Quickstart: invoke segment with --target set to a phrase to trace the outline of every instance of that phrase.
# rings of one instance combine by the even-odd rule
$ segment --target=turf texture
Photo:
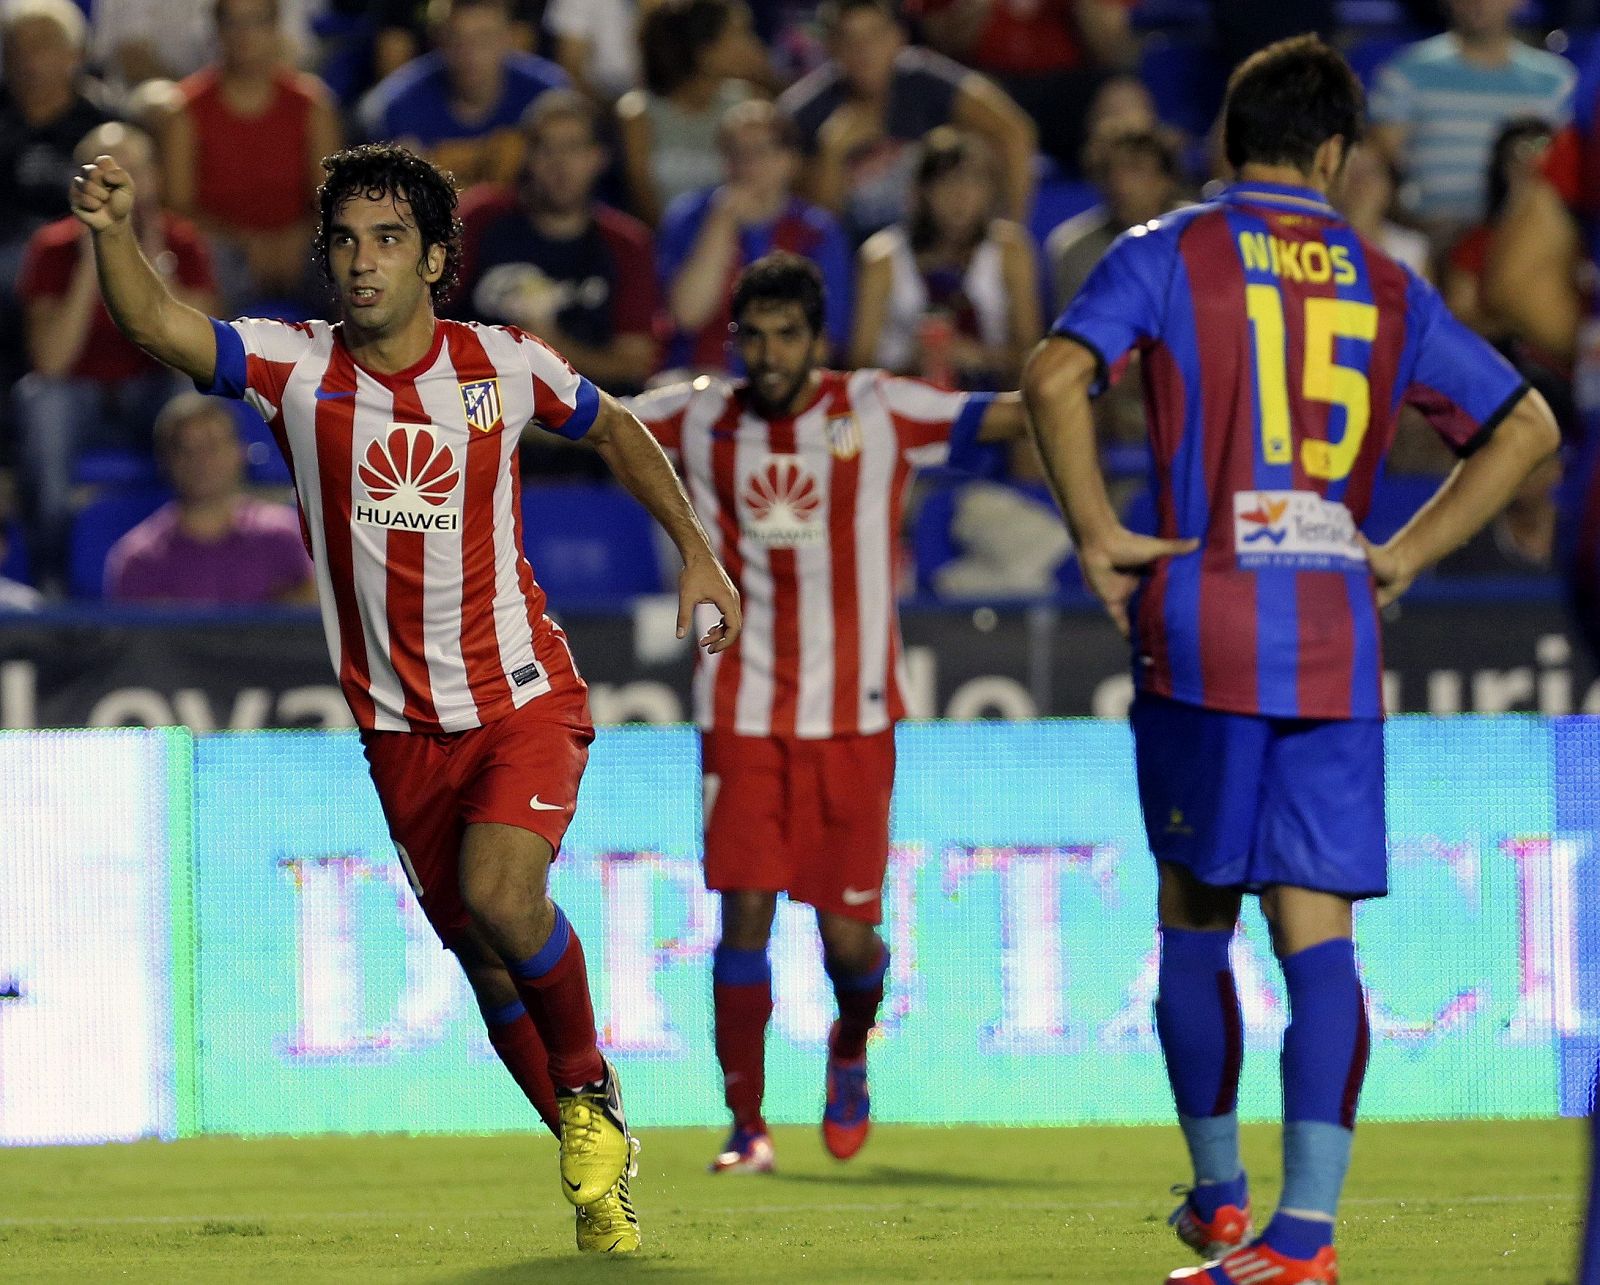
[[[703,1169],[721,1137],[706,1130],[658,1130],[647,1134],[635,1195],[644,1221],[645,1251],[632,1260],[580,1258],[572,1246],[572,1212],[558,1194],[553,1142],[546,1136],[198,1140],[96,1147],[0,1150],[0,1281],[37,1281],[750,1282],[1010,1281],[1161,1282],[1167,1270],[1190,1261],[1166,1226],[1169,1184],[1185,1176],[1176,1128],[1016,1129],[880,1127],[859,1158],[843,1166],[824,1155],[814,1129],[777,1129],[778,1175],[711,1177]],[[1580,1122],[1542,1121],[1361,1125],[1340,1239],[1346,1282],[1570,1281],[1584,1163]],[[1275,1129],[1247,1126],[1244,1144],[1260,1207],[1278,1184]]]

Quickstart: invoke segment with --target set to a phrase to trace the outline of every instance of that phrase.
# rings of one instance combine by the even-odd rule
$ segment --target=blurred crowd
[[[1370,135],[1351,161],[1337,202],[1361,234],[1436,283],[1461,318],[1494,341],[1551,399],[1576,439],[1588,388],[1589,216],[1600,211],[1599,50],[1583,7],[1510,0],[1321,0],[1289,5],[1247,0],[634,0],[5,0],[0,9],[0,308],[0,611],[64,595],[125,601],[297,602],[311,591],[281,461],[253,413],[198,397],[120,338],[100,304],[83,231],[67,214],[67,182],[77,163],[109,152],[136,178],[135,222],[147,255],[180,297],[216,315],[324,316],[329,301],[310,254],[320,159],[348,141],[399,140],[451,170],[461,187],[465,269],[446,315],[531,329],[602,387],[622,395],[683,372],[738,372],[728,341],[728,288],[741,267],[776,247],[812,257],[828,283],[826,327],[836,365],[883,367],[969,390],[1015,387],[1026,355],[1117,236],[1225,180],[1213,124],[1228,66],[1258,45],[1308,27],[1341,41],[1369,87]],[[905,586],[953,598],[1048,594],[1065,581],[1071,546],[1049,507],[1031,447],[1020,447],[987,478],[951,490],[918,523]],[[1440,572],[1465,577],[1548,573],[1557,543],[1556,469],[1538,474],[1506,515]],[[1145,501],[1143,409],[1136,378],[1129,374],[1098,405],[1108,467],[1133,522]],[[1375,522],[1398,524],[1449,465],[1430,433],[1403,425]],[[554,442],[525,451],[534,483],[599,479],[595,456]]]

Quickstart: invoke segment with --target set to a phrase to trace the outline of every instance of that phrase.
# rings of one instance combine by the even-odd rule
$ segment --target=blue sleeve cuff
[[[216,354],[214,373],[209,385],[195,380],[196,389],[204,394],[238,399],[243,397],[247,388],[247,366],[244,344],[238,333],[227,323],[211,318],[210,322],[215,336]]]
[[[995,398],[993,392],[974,392],[967,395],[964,404],[953,425],[949,439],[948,467],[964,471],[984,472],[989,461],[990,448],[979,443],[978,437],[985,417]]]
[[[585,377],[580,377],[576,395],[574,409],[563,424],[551,430],[571,440],[578,440],[585,436],[594,423],[599,409],[599,394],[594,384]]]

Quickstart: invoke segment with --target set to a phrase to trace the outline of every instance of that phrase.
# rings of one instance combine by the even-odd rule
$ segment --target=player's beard
[[[765,377],[776,372],[766,368],[749,371],[747,388],[752,407],[765,418],[780,418],[789,414],[811,374],[811,368],[807,366],[801,369],[782,385],[776,397],[769,398],[763,387]]]

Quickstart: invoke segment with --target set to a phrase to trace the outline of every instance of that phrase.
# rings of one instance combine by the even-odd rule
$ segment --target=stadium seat
[[[159,474],[155,460],[149,451],[117,447],[87,449],[79,453],[73,463],[72,482],[77,485],[120,487],[147,485],[156,482]]]
[[[240,437],[245,445],[247,478],[250,483],[261,486],[288,486],[293,481],[289,469],[268,425],[252,407],[242,401],[228,400],[228,405]]]
[[[1353,44],[1346,53],[1347,59],[1360,78],[1364,86],[1370,89],[1378,70],[1416,38],[1410,35],[1394,35],[1386,34],[1370,36]]]
[[[662,564],[653,520],[632,497],[615,485],[596,483],[526,485],[521,496],[524,548],[538,582],[549,594],[557,610],[565,600],[625,599],[663,591],[664,584]]]
[[[1195,137],[1204,136],[1211,127],[1221,103],[1226,82],[1226,72],[1216,51],[1210,44],[1196,38],[1155,35],[1145,42],[1140,60],[1139,75],[1154,97],[1161,119]]]
[[[1036,189],[1029,221],[1029,228],[1037,244],[1042,247],[1055,227],[1099,203],[1099,193],[1092,183],[1057,178],[1041,182]]]
[[[99,599],[103,593],[104,566],[108,553],[117,540],[169,500],[170,492],[163,486],[145,485],[107,493],[92,501],[75,516],[71,534],[69,556],[69,593],[77,599]]]
[[[4,535],[6,550],[4,558],[0,560],[0,577],[31,584],[31,564],[26,542],[24,529],[19,521],[12,519],[4,524]]]

